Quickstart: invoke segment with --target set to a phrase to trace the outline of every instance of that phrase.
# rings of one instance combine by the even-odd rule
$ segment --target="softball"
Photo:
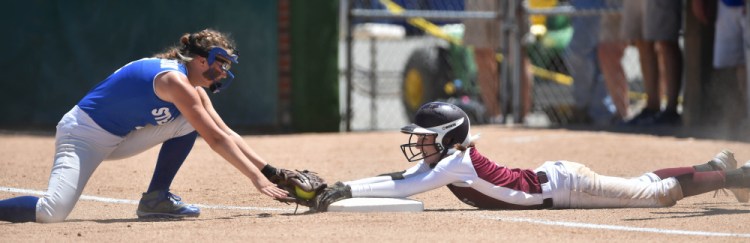
[[[301,189],[300,187],[296,186],[295,187],[295,192],[298,197],[305,200],[309,200],[315,197],[315,193],[314,191],[308,192]]]

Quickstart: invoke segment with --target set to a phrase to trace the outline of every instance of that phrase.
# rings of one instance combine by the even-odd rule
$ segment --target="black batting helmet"
[[[431,102],[425,104],[419,108],[415,115],[414,123],[401,128],[402,133],[410,134],[409,143],[401,145],[402,152],[410,162],[419,160],[437,154],[445,155],[454,145],[459,144],[468,146],[470,142],[470,121],[466,113],[458,107],[452,104],[441,102]],[[412,141],[413,135],[432,135],[436,136],[434,144],[418,144]],[[420,152],[414,152],[411,148],[428,145],[435,146],[438,152],[430,155],[424,155]],[[407,154],[407,149],[411,152],[411,156]]]

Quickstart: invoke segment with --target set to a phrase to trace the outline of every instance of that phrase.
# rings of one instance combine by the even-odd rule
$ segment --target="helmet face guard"
[[[415,116],[414,123],[401,128],[401,133],[410,134],[408,143],[401,145],[402,152],[409,162],[413,162],[440,154],[440,158],[455,151],[454,147],[457,143],[463,146],[467,146],[471,143],[470,132],[470,121],[464,111],[454,105],[442,102],[431,102],[422,106],[417,112]],[[437,152],[430,154],[424,154],[423,148],[433,145]],[[435,141],[430,144],[424,144],[424,136],[433,136]]]
[[[436,155],[440,154],[444,149],[441,143],[436,143],[436,139],[431,143],[428,144],[423,142],[419,144],[420,137],[424,137],[429,136],[437,137],[437,134],[410,134],[408,143],[400,145],[400,147],[404,155],[409,162],[413,162],[417,161]],[[428,146],[432,146],[436,148],[436,152],[429,154],[424,154],[423,148]],[[424,139],[421,140],[424,141]]]

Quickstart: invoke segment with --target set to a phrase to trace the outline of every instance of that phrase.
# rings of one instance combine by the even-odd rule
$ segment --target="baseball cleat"
[[[711,165],[722,170],[729,170],[737,168],[737,162],[734,156],[733,152],[732,152],[728,150],[722,150],[708,163],[711,164]]]
[[[738,201],[738,202],[747,203],[750,199],[750,189],[748,188],[731,188],[733,189],[729,189],[735,196]],[[746,175],[748,170],[749,172],[750,170],[750,160],[749,160],[741,167],[740,168],[745,171]]]
[[[173,218],[194,217],[198,217],[200,214],[200,208],[182,202],[180,197],[164,190],[156,191],[148,193],[144,193],[139,203],[137,214],[139,218]]]
[[[724,171],[735,169],[737,168],[737,162],[732,152],[728,150],[722,150],[709,163],[713,166],[717,167]],[[750,199],[750,189],[744,188],[728,188],[729,191],[734,195],[738,202],[747,203]],[[748,166],[750,165],[746,164],[742,167]]]

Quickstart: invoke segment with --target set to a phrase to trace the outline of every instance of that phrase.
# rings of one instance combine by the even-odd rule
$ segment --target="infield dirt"
[[[180,220],[138,220],[135,214],[136,204],[80,200],[65,223],[47,224],[27,223],[15,224],[0,222],[0,242],[79,241],[196,241],[200,242],[215,241],[262,242],[289,240],[312,242],[493,242],[509,240],[527,242],[750,242],[750,204],[737,202],[731,195],[709,193],[685,199],[670,208],[512,211],[477,210],[460,202],[445,187],[411,197],[424,203],[426,211],[417,213],[304,213],[307,208],[300,207],[298,214],[294,214],[295,205],[282,204],[260,194],[247,179],[215,153],[200,137],[173,184],[172,191],[189,203],[216,206],[234,206],[228,209],[203,208],[200,218]],[[600,174],[629,177],[659,168],[688,166],[708,161],[724,147],[734,151],[740,164],[750,159],[750,144],[732,141],[557,129],[527,129],[492,126],[476,126],[472,131],[483,135],[476,145],[482,153],[501,165],[532,169],[549,160],[566,160],[584,163]],[[369,132],[247,136],[246,141],[266,160],[280,168],[314,170],[330,182],[355,179],[406,169],[413,164],[406,162],[398,146],[407,141],[407,136],[395,131]],[[42,191],[46,189],[54,147],[54,137],[42,135],[0,134],[0,187]],[[153,170],[159,146],[129,159],[102,162],[84,191],[84,195],[136,201],[147,187]],[[0,199],[27,194],[0,190]]]

